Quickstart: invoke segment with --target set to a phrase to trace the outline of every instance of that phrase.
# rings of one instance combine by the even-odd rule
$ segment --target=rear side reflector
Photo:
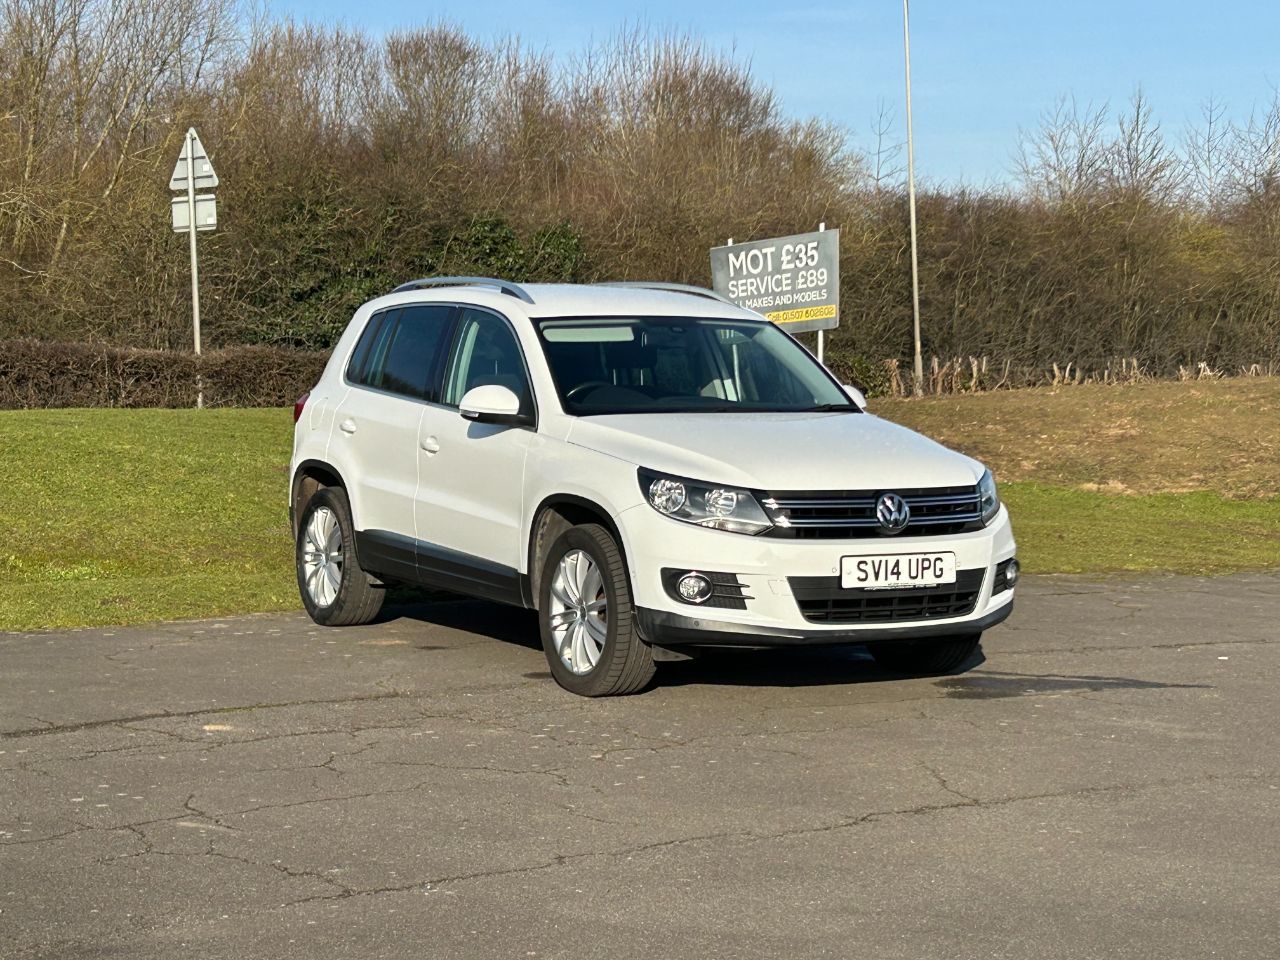
[[[309,391],[300,396],[293,406],[293,420],[295,424],[299,421],[309,396]]]

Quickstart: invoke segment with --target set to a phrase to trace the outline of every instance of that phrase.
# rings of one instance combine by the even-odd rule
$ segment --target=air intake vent
[[[982,586],[984,571],[980,569],[958,571],[956,583],[945,586],[894,590],[853,590],[840,588],[840,577],[789,577],[789,584],[804,617],[814,623],[869,624],[907,622],[966,616],[974,610]]]

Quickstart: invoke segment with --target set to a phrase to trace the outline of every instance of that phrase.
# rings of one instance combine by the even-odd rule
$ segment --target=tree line
[[[842,229],[842,328],[827,341],[839,363],[863,370],[911,351],[906,194],[889,121],[880,117],[869,145],[830,123],[790,117],[744,63],[686,36],[626,30],[574,57],[557,58],[512,40],[481,41],[443,23],[376,36],[354,29],[258,17],[234,0],[0,0],[0,339],[23,337],[179,349],[190,343],[186,241],[169,231],[167,181],[187,126],[197,126],[219,173],[219,230],[201,237],[202,310],[206,344],[329,347],[357,305],[411,277],[443,273],[496,275],[524,281],[651,279],[709,283],[708,247],[739,239],[806,231],[822,221]],[[1199,362],[1228,371],[1280,362],[1280,100],[1245,123],[1229,123],[1216,103],[1183,135],[1163,131],[1140,93],[1119,111],[1063,102],[1023,136],[1011,185],[986,188],[924,187],[919,196],[921,300],[925,352],[945,357],[985,357],[999,370],[1098,369],[1118,361],[1163,375]]]

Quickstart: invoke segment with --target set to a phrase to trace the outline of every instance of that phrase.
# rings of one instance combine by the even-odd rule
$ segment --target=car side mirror
[[[862,390],[852,385],[845,384],[843,389],[851,401],[861,410],[865,412],[867,408],[867,400],[865,395]]]
[[[480,423],[506,425],[526,425],[532,423],[532,418],[520,412],[520,400],[516,393],[507,387],[495,383],[474,387],[463,396],[459,405],[460,414],[465,419]]]

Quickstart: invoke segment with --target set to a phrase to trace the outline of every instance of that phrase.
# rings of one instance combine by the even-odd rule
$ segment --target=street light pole
[[[916,396],[923,394],[923,373],[919,293],[917,227],[912,116],[911,79],[909,29],[909,0],[903,0],[904,49],[907,135],[908,195],[910,230],[914,346],[913,363],[913,391]]]

